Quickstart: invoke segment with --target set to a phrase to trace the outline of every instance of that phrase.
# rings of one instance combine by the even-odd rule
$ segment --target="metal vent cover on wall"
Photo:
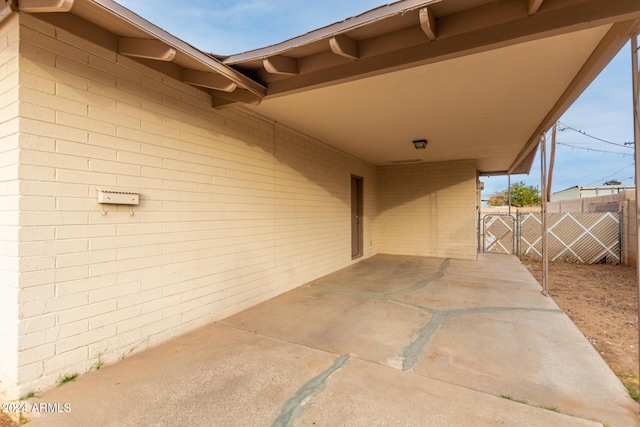
[[[139,205],[139,193],[98,189],[98,203],[107,204],[135,205]]]

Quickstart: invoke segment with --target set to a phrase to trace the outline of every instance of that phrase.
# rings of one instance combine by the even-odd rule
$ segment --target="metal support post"
[[[542,294],[545,296],[549,296],[548,289],[548,261],[547,238],[547,187],[547,167],[546,144],[546,135],[542,133],[540,143],[541,178],[542,209],[541,210],[541,242],[542,246],[541,250],[542,254]]]
[[[640,168],[640,153],[639,149],[640,143],[640,71],[638,61],[638,31],[631,38],[633,99],[634,135],[634,143],[635,179],[636,190],[640,188],[639,184]],[[640,264],[638,257],[640,253],[640,233],[637,233],[637,238],[635,243],[636,247],[636,263],[637,283],[640,285]],[[636,197],[636,230],[640,230],[640,197]],[[639,294],[638,303],[639,313],[640,311],[640,287],[638,289]],[[640,340],[640,322],[638,325],[638,334]],[[640,369],[640,353],[639,355],[639,371]]]

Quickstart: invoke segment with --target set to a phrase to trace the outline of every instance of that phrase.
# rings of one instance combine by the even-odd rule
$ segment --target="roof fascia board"
[[[528,16],[524,5],[507,1],[490,3],[482,7],[439,18],[438,25],[438,37],[436,41],[415,43],[408,34],[390,34],[383,37],[360,41],[360,58],[347,64],[339,63],[330,67],[313,70],[283,79],[269,81],[268,97],[275,97],[394,71],[456,58],[538,39],[633,19],[640,18],[640,9],[636,0],[618,0],[612,5],[609,0],[584,0],[581,8],[577,9],[574,4],[566,0],[558,0],[554,3],[547,0],[547,7],[542,9],[533,17]],[[400,46],[397,41],[402,40],[404,35],[408,45]],[[416,21],[416,33],[423,34]],[[400,31],[414,31],[410,28]]]
[[[110,0],[85,0],[101,7],[114,16],[126,22],[144,32],[150,36],[178,50],[185,55],[203,64],[213,71],[226,77],[241,87],[262,98],[266,93],[266,88],[242,74],[223,64],[217,60],[165,31],[120,5]]]
[[[362,14],[328,26],[312,31],[308,33],[274,45],[230,56],[223,61],[226,64],[235,64],[239,62],[244,62],[275,55],[280,55],[292,49],[341,34],[370,24],[377,21],[382,20],[395,15],[405,13],[412,10],[423,8],[429,5],[439,2],[443,0],[405,0],[397,2],[371,10]]]
[[[595,79],[627,42],[632,34],[640,25],[640,20],[632,20],[614,24],[561,96],[535,130],[508,170],[511,174],[517,169],[522,169],[522,164],[526,159],[530,163],[525,166],[528,174],[533,162],[533,156],[529,156],[532,150],[536,149],[540,140],[540,135],[549,130]]]

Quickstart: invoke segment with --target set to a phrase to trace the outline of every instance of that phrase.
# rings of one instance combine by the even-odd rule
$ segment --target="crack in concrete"
[[[552,309],[529,307],[478,307],[463,309],[437,310],[415,304],[406,304],[412,307],[420,309],[433,315],[430,319],[422,328],[418,330],[417,337],[406,347],[401,351],[402,363],[402,370],[405,371],[411,370],[417,362],[419,356],[424,353],[424,349],[429,343],[432,337],[439,328],[446,323],[455,318],[467,315],[494,313],[512,312],[516,311],[535,312],[564,313],[558,309]],[[403,303],[400,300],[395,302]]]
[[[445,323],[450,320],[451,316],[446,313],[438,313],[432,315],[431,319],[418,331],[417,338],[412,341],[401,353],[402,361],[402,371],[409,371],[417,362],[418,356],[423,353],[424,348],[429,342],[433,334]]]
[[[395,295],[403,295],[423,288],[432,282],[441,279],[445,274],[450,265],[450,259],[444,259],[437,272],[411,286],[395,291],[387,293],[382,293],[334,287],[316,284],[311,284],[310,287],[334,292],[338,292],[371,300],[380,300],[402,305],[416,309],[431,315],[429,321],[418,330],[416,336],[400,353],[402,360],[402,370],[407,371],[413,368],[420,355],[424,353],[424,349],[429,343],[432,337],[442,325],[457,317],[468,315],[512,312],[516,311],[531,312],[564,313],[561,309],[529,307],[510,307],[498,306],[442,309],[433,308],[396,298]]]
[[[321,392],[326,386],[326,382],[329,377],[348,363],[350,356],[344,355],[334,361],[334,363],[326,370],[306,383],[296,392],[294,396],[287,400],[282,407],[279,415],[272,424],[272,427],[287,427],[292,426],[293,420],[303,413],[303,407],[311,397]]]
[[[420,289],[425,287],[432,282],[440,279],[444,276],[448,269],[450,265],[450,259],[446,257],[441,263],[438,269],[435,273],[428,277],[419,281],[415,284],[406,288],[390,292],[385,294],[386,295],[406,294]]]

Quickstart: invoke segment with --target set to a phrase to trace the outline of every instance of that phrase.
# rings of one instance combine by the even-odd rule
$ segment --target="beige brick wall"
[[[0,24],[0,391],[5,389],[10,393],[14,393],[13,387],[17,379],[18,279],[20,265],[18,240],[19,236],[19,202],[18,168],[19,154],[18,121],[18,41],[19,29],[17,17],[10,17]]]
[[[212,111],[208,95],[101,47],[91,45],[24,13],[21,17],[20,118],[21,146],[20,285],[19,384],[21,393],[54,384],[61,375],[88,370],[99,358],[108,363],[250,306],[352,263],[350,251],[350,175],[365,177],[365,258],[377,252],[374,229],[376,202],[376,168],[239,109]],[[128,208],[107,206],[105,216],[97,202],[96,187],[139,192],[141,201],[130,217]]]
[[[350,176],[355,175],[364,179],[364,259],[379,252],[472,259],[476,256],[475,217],[476,171],[474,161],[440,163],[376,168],[243,109],[212,110],[210,96],[102,46],[93,45],[25,13],[19,16],[20,54],[19,93],[14,79],[7,86],[19,100],[19,120],[8,120],[20,137],[6,138],[0,154],[15,152],[0,164],[6,200],[0,214],[8,216],[0,235],[0,272],[3,283],[18,282],[4,302],[7,323],[16,325],[1,355],[2,378],[18,384],[16,394],[53,385],[60,376],[88,371],[98,360],[109,363],[215,320],[220,319],[352,263],[350,223]],[[97,188],[140,192],[141,201],[130,216],[128,207],[107,206],[104,216],[97,201]],[[15,147],[20,147],[18,169]]]
[[[384,167],[379,169],[379,215],[378,219],[379,231],[378,250],[382,253],[475,259],[477,255],[476,234],[476,170],[474,161],[460,161]]]

